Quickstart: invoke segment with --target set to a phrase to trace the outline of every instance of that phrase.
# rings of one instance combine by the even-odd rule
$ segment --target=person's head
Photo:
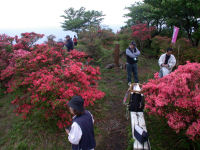
[[[136,47],[136,43],[133,41],[132,41],[129,46],[132,50],[133,49]]]
[[[66,37],[67,40],[71,38],[70,37],[68,34]]]
[[[171,55],[173,51],[173,49],[169,47],[168,49],[167,47],[166,53],[169,55]]]
[[[81,96],[73,96],[71,100],[70,100],[68,104],[69,108],[71,114],[79,116],[84,112],[84,101]]]

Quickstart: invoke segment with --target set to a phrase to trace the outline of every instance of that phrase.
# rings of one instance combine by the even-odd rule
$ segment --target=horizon
[[[39,40],[38,41],[37,43],[41,43],[47,40],[47,36],[52,35],[54,35],[56,37],[55,40],[56,41],[60,40],[61,38],[63,41],[66,35],[70,35],[70,37],[73,37],[75,34],[77,37],[77,33],[70,31],[65,31],[60,27],[48,27],[46,28],[42,27],[40,28],[27,28],[5,29],[7,28],[3,29],[0,29],[0,34],[5,34],[9,36],[13,37],[17,35],[17,36],[21,37],[21,33],[30,32],[34,32],[40,34],[44,34],[45,36]],[[120,31],[121,26],[119,25],[115,25],[111,26],[105,26],[108,28],[112,29],[112,30],[115,34],[119,29]]]

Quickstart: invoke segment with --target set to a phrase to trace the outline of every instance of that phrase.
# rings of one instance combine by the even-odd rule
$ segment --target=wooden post
[[[120,52],[119,48],[119,44],[115,44],[114,58],[114,62],[116,67],[119,67],[119,50]]]

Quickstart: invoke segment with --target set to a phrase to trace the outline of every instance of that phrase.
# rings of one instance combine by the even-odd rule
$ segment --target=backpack
[[[132,92],[130,96],[129,107],[129,111],[138,112],[143,112],[144,108],[144,96],[142,94],[134,93],[132,95]]]

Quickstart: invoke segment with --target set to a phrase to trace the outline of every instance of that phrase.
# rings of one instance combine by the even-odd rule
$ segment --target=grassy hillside
[[[103,56],[96,64],[101,66],[101,74],[102,79],[99,83],[99,88],[107,94],[102,100],[96,101],[94,107],[90,107],[88,108],[94,116],[95,122],[95,135],[97,143],[96,150],[121,150],[132,149],[132,145],[133,141],[131,137],[131,133],[130,120],[127,120],[126,115],[126,107],[122,104],[122,100],[126,91],[128,88],[126,77],[126,70],[118,68],[109,69],[105,69],[106,64],[113,63],[112,50],[103,49]],[[41,122],[39,114],[38,113],[29,120],[23,120],[13,112],[13,107],[10,103],[16,95],[14,94],[3,94],[4,90],[0,89],[0,100],[0,150],[10,150],[14,149],[21,150],[33,149],[40,150],[65,150],[71,148],[64,130],[59,130],[56,126],[54,122]],[[174,149],[179,150],[190,149],[187,139],[182,134],[178,135],[167,126],[166,121],[159,118],[150,116],[145,113],[145,118],[148,131],[150,135],[150,143],[153,150],[172,150]],[[140,83],[142,83],[153,77],[153,74],[159,70],[157,63],[157,59],[152,58],[145,54],[139,57],[138,68]],[[126,61],[123,55],[119,61],[124,64]]]

